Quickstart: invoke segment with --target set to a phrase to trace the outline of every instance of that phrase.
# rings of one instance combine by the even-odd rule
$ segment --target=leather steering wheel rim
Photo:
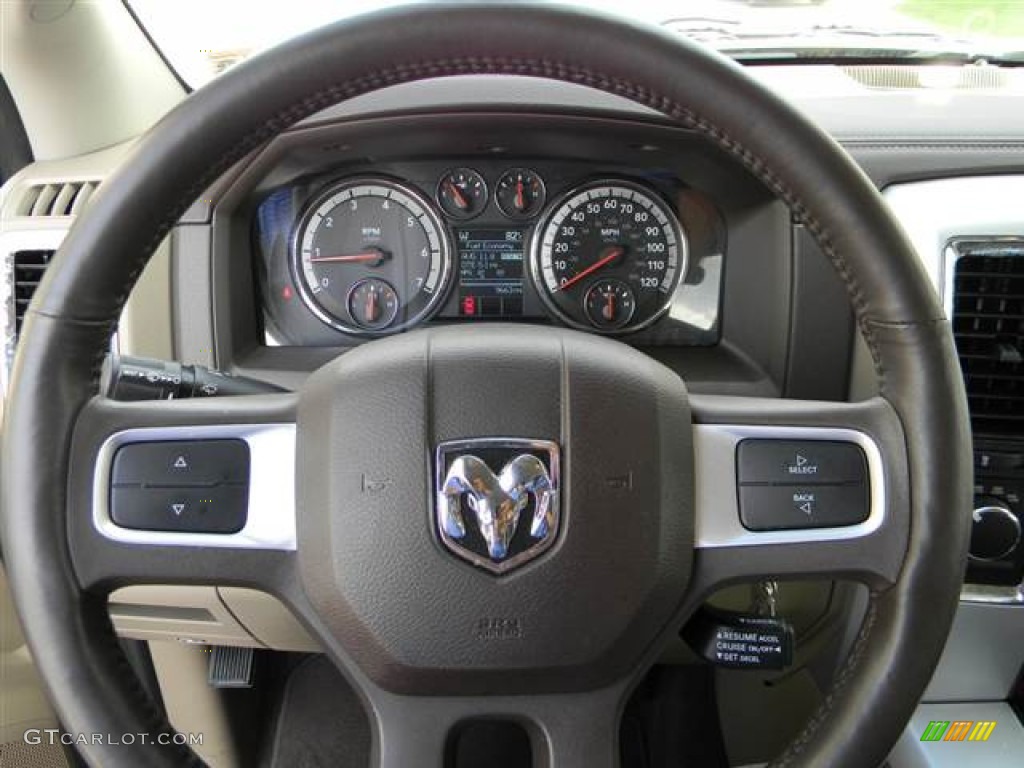
[[[31,649],[63,723],[71,733],[170,733],[170,727],[147,701],[118,647],[106,613],[105,595],[81,589],[68,543],[68,490],[71,438],[79,413],[95,393],[101,361],[127,295],[158,243],[208,184],[255,148],[297,121],[334,103],[390,85],[452,75],[505,74],[563,80],[616,94],[661,112],[735,158],[791,208],[815,238],[843,280],[877,372],[880,394],[897,413],[905,435],[911,493],[908,545],[896,583],[872,593],[865,626],[823,704],[776,765],[873,765],[883,761],[915,708],[941,653],[956,608],[966,553],[971,491],[971,455],[966,400],[948,322],[913,252],[871,183],[832,139],[747,76],[739,66],[678,37],[597,15],[548,7],[453,3],[387,11],[325,27],[239,65],[184,101],[140,140],[122,167],[105,183],[68,235],[29,309],[13,371],[3,438],[3,540],[6,566]],[[173,766],[200,762],[186,746],[137,743],[126,747],[92,743],[82,750],[95,764]]]

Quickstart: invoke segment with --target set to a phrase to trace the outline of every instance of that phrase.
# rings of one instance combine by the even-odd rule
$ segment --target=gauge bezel
[[[530,237],[529,273],[534,288],[540,297],[546,309],[567,326],[579,330],[610,336],[626,335],[648,328],[660,320],[669,312],[679,287],[682,283],[689,268],[689,243],[676,211],[670,202],[652,186],[627,179],[611,177],[600,177],[577,185],[552,200],[541,213]],[[617,187],[640,193],[662,207],[678,243],[678,261],[676,273],[668,290],[664,292],[664,301],[650,317],[636,323],[631,320],[620,328],[602,329],[586,321],[580,321],[570,316],[552,298],[543,274],[542,259],[543,242],[548,228],[559,210],[573,198],[596,187]],[[581,308],[585,318],[585,308]]]
[[[398,316],[399,306],[397,305],[387,322],[380,326],[375,328],[359,324],[359,323],[352,311],[352,300],[357,290],[362,286],[368,283],[376,282],[384,285],[394,294],[396,299],[400,299],[397,289],[387,279],[376,277],[365,277],[356,281],[350,286],[346,297],[345,304],[348,309],[350,317],[355,324],[361,329],[366,330],[383,331],[389,329],[391,325]]]
[[[626,318],[614,326],[608,327],[607,330],[615,331],[627,326],[629,324],[636,312],[637,304],[635,290],[625,281],[617,277],[600,278],[592,283],[581,299],[584,316],[591,316],[589,304],[591,296],[597,288],[603,282],[612,283],[616,283],[623,287],[629,293],[632,303],[630,310]],[[594,329],[602,330],[605,328],[598,324],[591,319],[591,324]]]
[[[493,195],[495,205],[499,212],[507,218],[517,221],[526,221],[540,217],[544,214],[547,203],[547,188],[544,179],[538,172],[527,166],[512,166],[503,170],[495,182]],[[517,171],[525,172],[535,177],[541,187],[540,202],[536,213],[521,213],[513,211],[507,211],[501,202],[499,192],[503,180],[508,176]]]
[[[434,201],[441,215],[455,221],[462,222],[469,221],[481,215],[487,208],[491,198],[491,192],[485,176],[481,172],[470,166],[454,166],[445,170],[439,177],[434,189]],[[477,211],[466,214],[452,212],[445,207],[441,193],[443,184],[455,172],[466,172],[475,176],[479,179],[483,189],[482,203]]]
[[[391,177],[371,175],[343,178],[324,186],[305,203],[289,240],[289,265],[292,281],[299,296],[308,310],[322,322],[333,329],[354,337],[374,338],[392,335],[409,329],[429,319],[440,310],[450,290],[453,272],[453,249],[449,227],[429,197],[408,183]],[[384,187],[407,196],[420,206],[437,233],[441,275],[437,282],[437,288],[419,312],[403,321],[377,330],[364,328],[330,312],[320,305],[312,293],[304,276],[300,243],[314,214],[324,202],[346,187],[369,186]],[[346,291],[345,305],[348,300]]]

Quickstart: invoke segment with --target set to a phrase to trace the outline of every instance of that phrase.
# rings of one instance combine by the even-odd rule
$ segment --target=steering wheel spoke
[[[880,589],[893,584],[905,557],[909,527],[909,501],[904,433],[893,408],[882,398],[855,404],[693,395],[696,491],[695,572],[691,592],[702,596],[732,582],[765,578],[850,578]]]
[[[372,695],[376,738],[373,765],[379,768],[400,768],[411,765],[436,768],[446,765],[445,754],[457,751],[460,728],[484,721],[501,721],[521,726],[528,737],[534,766],[538,768],[614,768],[619,765],[618,754],[619,714],[626,687],[617,686],[594,692],[505,697],[409,697],[378,692]]]
[[[127,584],[150,583],[168,584],[185,583],[236,584],[278,591],[293,578],[295,541],[294,476],[295,456],[295,396],[288,394],[202,400],[119,402],[95,397],[82,409],[71,445],[68,530],[71,553],[77,576],[84,589],[107,589]]]

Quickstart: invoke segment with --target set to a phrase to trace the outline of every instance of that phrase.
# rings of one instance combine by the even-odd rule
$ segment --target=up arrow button
[[[242,439],[217,439],[213,440],[197,440],[157,441],[125,444],[115,454],[112,472],[112,485],[117,486],[178,487],[213,487],[224,484],[248,484],[250,471],[250,457],[248,444]]]

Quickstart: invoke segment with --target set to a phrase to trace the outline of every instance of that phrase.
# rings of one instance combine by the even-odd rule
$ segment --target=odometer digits
[[[659,318],[670,306],[672,295],[686,269],[687,243],[675,213],[653,191],[631,182],[606,180],[590,183],[566,195],[552,206],[535,235],[532,252],[533,276],[539,291],[549,307],[569,325],[607,333],[622,333],[645,327]]]

